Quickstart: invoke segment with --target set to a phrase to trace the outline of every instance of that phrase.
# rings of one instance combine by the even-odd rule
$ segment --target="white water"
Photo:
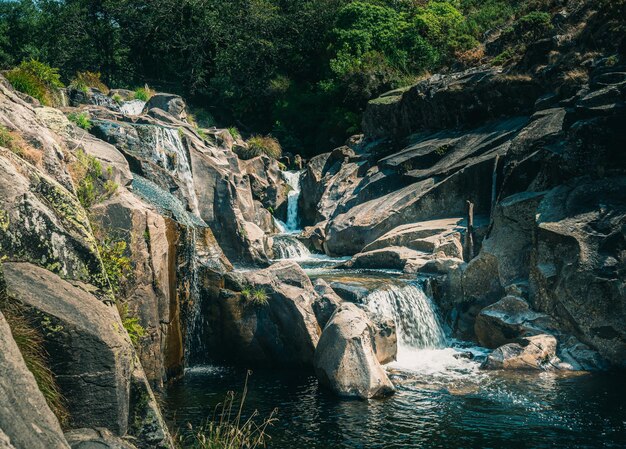
[[[273,242],[274,259],[287,259],[304,260],[310,258],[311,254],[304,244],[294,237],[289,235],[275,236]]]
[[[398,338],[398,346],[397,361],[386,366],[390,368],[417,373],[432,379],[433,377],[454,378],[465,376],[469,373],[478,373],[478,363],[461,356],[460,351],[451,346],[453,342],[448,339],[434,304],[419,284],[409,284],[405,286],[392,286],[371,293],[366,300],[368,310],[375,315],[394,319]],[[474,347],[463,352],[479,353]]]
[[[287,232],[296,232],[299,230],[298,209],[298,203],[301,192],[300,186],[300,182],[302,171],[284,171],[283,174],[284,179],[291,188],[288,194],[287,220],[285,224],[285,228]]]
[[[177,130],[172,128],[160,127],[155,126],[155,143],[156,157],[160,166],[173,173],[175,173],[185,186],[186,194],[190,201],[190,206],[194,215],[199,216],[199,203],[196,195],[194,182],[191,167],[188,156]]]
[[[125,115],[134,116],[141,114],[147,102],[140,100],[132,100],[130,101],[123,102],[120,108],[121,113]]]

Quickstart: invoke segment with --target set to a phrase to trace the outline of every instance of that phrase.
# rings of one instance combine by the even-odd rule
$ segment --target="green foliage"
[[[268,427],[272,426],[276,421],[275,415],[277,410],[273,410],[269,417],[259,421],[257,411],[253,412],[249,418],[244,420],[242,415],[244,408],[248,390],[248,380],[252,371],[248,371],[244,385],[243,392],[238,401],[234,392],[228,392],[226,397],[222,403],[216,407],[215,416],[203,425],[195,429],[189,424],[190,433],[179,437],[180,445],[187,449],[251,449],[267,447],[269,438],[267,433]]]
[[[95,88],[101,91],[102,93],[107,94],[109,91],[108,87],[102,82],[100,72],[95,72],[86,71],[82,72],[77,72],[75,77],[71,80],[70,87],[86,92],[90,88]]]
[[[80,148],[76,153],[76,161],[70,165],[70,173],[76,185],[76,194],[79,201],[83,207],[87,210],[93,205],[110,197],[117,191],[118,185],[110,179],[104,179],[104,173],[101,163],[95,157],[88,155]],[[107,169],[106,173],[110,178],[112,171]]]
[[[551,18],[550,13],[538,11],[534,11],[525,15],[515,22],[513,29],[513,32],[518,36],[520,40],[527,43],[540,38],[543,34],[552,29]]]
[[[241,138],[241,135],[239,131],[236,127],[229,127],[228,130],[233,139],[237,140]]]
[[[237,154],[243,159],[247,160],[264,154],[272,158],[277,159],[281,157],[282,153],[282,149],[278,140],[270,136],[260,136],[253,136],[246,141],[247,147],[243,147],[236,149]]]
[[[14,299],[9,298],[5,290],[1,288],[0,295],[0,310],[8,322],[14,340],[24,359],[26,366],[35,378],[38,386],[50,408],[59,420],[62,426],[68,425],[69,415],[67,410],[65,400],[62,395],[53,372],[49,369],[48,356],[44,347],[44,338],[41,323],[28,313],[26,307]]]
[[[147,102],[154,94],[154,91],[152,90],[146,85],[145,87],[142,87],[135,90],[134,95],[134,99],[143,101]]]
[[[128,304],[120,305],[118,302],[118,309],[122,323],[124,328],[127,332],[132,343],[136,346],[141,338],[145,336],[146,333],[144,328],[140,323],[138,317],[132,317],[129,312]]]
[[[125,282],[129,279],[132,268],[132,264],[130,259],[127,255],[127,243],[123,240],[118,240],[109,235],[104,235],[97,239],[97,246],[103,264],[104,270],[110,283],[113,293],[118,294],[122,289]]]
[[[50,106],[54,104],[54,99],[60,88],[64,87],[60,80],[60,77],[58,69],[53,68],[46,64],[34,59],[23,61],[19,66],[6,73],[6,78],[16,90],[36,98],[43,105]]]
[[[264,307],[269,304],[269,297],[267,293],[264,288],[260,287],[253,287],[248,285],[243,288],[241,292],[243,298],[247,301],[256,306]]]
[[[91,122],[89,114],[84,112],[78,113],[72,113],[68,115],[68,119],[84,130],[90,130],[93,126]]]

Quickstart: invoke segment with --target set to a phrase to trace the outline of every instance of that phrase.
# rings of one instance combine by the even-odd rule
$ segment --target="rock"
[[[609,364],[599,353],[588,346],[582,343],[574,337],[567,337],[559,343],[559,350],[558,354],[559,358],[562,362],[561,365],[565,365],[565,369],[590,371],[605,370],[609,368]]]
[[[320,329],[312,306],[319,298],[309,279],[301,268],[295,262],[283,261],[262,270],[243,272],[244,279],[239,282],[248,290],[250,297],[246,298],[242,293],[224,290],[209,301],[205,320],[209,322],[210,335],[208,339],[212,353],[217,357],[240,363],[273,364],[283,366],[312,366],[315,347],[319,339]],[[254,292],[262,292],[268,301],[254,301]],[[232,280],[229,284],[236,287]]]
[[[34,377],[28,369],[20,352],[13,338],[8,323],[0,312],[0,448],[7,449],[69,449],[57,419],[49,408],[43,395],[39,389]]]
[[[395,320],[393,318],[377,317],[370,317],[374,326],[374,349],[377,359],[380,364],[386,364],[396,360],[397,356],[397,332]]]
[[[104,428],[90,429],[83,428],[81,429],[74,429],[66,432],[65,436],[72,449],[137,449],[135,446],[125,439],[114,436],[108,429]]]
[[[340,396],[368,399],[386,396],[394,392],[394,388],[383,368],[379,364],[373,349],[374,341],[374,330],[371,323],[363,311],[353,304],[345,303],[339,307],[325,328],[315,352],[315,370],[320,382],[327,386]]]
[[[156,93],[149,99],[144,108],[145,112],[155,109],[160,109],[164,111],[179,120],[183,121],[187,119],[186,103],[180,96],[166,93]]]
[[[325,233],[325,229],[327,222],[323,221],[323,222],[318,223],[314,226],[306,227],[302,232],[299,237],[300,240],[304,242],[307,247],[311,250],[321,253],[325,253],[324,247]]]
[[[491,370],[503,369],[508,370],[546,370],[555,369],[551,362],[556,356],[557,341],[555,337],[551,335],[543,334],[521,339],[519,343],[510,343],[500,347],[492,352],[481,366],[481,368]]]
[[[363,117],[363,130],[368,138],[372,139],[388,137],[398,141],[404,137],[425,129],[435,129],[452,128],[461,124],[472,125],[503,116],[521,115],[530,110],[541,93],[540,85],[531,77],[526,75],[504,75],[496,69],[485,69],[479,68],[448,75],[435,75],[401,92],[385,95],[369,102]]]
[[[626,199],[623,193],[626,189],[626,177],[616,177],[599,180],[581,179],[554,189],[547,194],[538,207],[536,218],[536,241],[531,260],[530,284],[532,305],[538,310],[552,315],[562,329],[598,351],[605,358],[618,367],[626,367],[626,315],[625,277],[626,259],[624,252],[626,245]]]
[[[488,348],[496,348],[515,341],[520,338],[545,333],[546,330],[554,330],[554,326],[551,324],[548,316],[531,310],[527,302],[521,298],[513,296],[507,296],[498,302],[483,309],[476,318],[475,327],[475,333],[479,343]]]
[[[421,251],[417,251],[404,247],[393,246],[381,249],[356,254],[352,259],[343,265],[344,268],[361,269],[367,269],[378,268],[403,270],[407,264],[415,265],[427,260],[428,255]]]
[[[241,160],[240,164],[250,180],[250,185],[254,198],[259,201],[267,209],[271,208],[279,219],[286,220],[286,210],[288,191],[288,186],[285,181],[277,161],[274,159],[263,155],[247,160]]]
[[[69,102],[71,106],[76,107],[83,105],[90,105],[101,106],[114,111],[119,111],[119,105],[110,97],[106,95],[98,89],[93,87],[88,88],[85,90],[71,87],[67,89],[67,94],[69,98]]]
[[[337,308],[339,307],[343,300],[336,294],[327,282],[321,279],[317,279],[314,283],[314,287],[319,296],[313,304],[313,308],[318,324],[322,330],[326,325]]]
[[[152,394],[141,368],[135,361],[136,355],[118,314],[114,307],[105,305],[81,288],[75,286],[44,269],[25,263],[6,263],[4,267],[7,286],[10,295],[23,303],[32,318],[40,320],[45,331],[45,348],[50,357],[50,367],[67,402],[71,425],[75,427],[106,427],[118,436],[124,435],[128,432],[141,438],[138,445],[141,449],[155,446],[172,447],[169,434],[154,400],[148,400]],[[148,439],[150,433],[154,434],[157,426],[160,440]],[[142,391],[141,395],[136,394],[136,390]]]

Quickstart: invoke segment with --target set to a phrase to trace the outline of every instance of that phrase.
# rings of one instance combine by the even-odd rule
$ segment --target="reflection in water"
[[[477,373],[460,378],[453,375],[444,382],[443,374],[435,381],[427,374],[392,373],[398,392],[390,398],[368,402],[341,400],[319,387],[314,375],[297,371],[257,370],[251,378],[246,414],[258,409],[266,417],[274,407],[278,407],[278,422],[271,432],[271,448],[307,448],[316,449],[353,448],[376,449],[445,448],[600,448],[626,448],[626,389],[621,376],[614,374],[559,375],[548,373]],[[198,423],[212,415],[215,406],[229,389],[241,390],[245,376],[245,369],[224,368],[188,371],[187,377],[171,385],[166,396],[168,418],[181,428],[187,422]]]

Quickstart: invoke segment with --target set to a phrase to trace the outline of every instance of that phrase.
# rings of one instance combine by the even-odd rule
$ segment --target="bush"
[[[228,130],[233,139],[237,140],[241,138],[241,135],[239,131],[236,127],[229,127]]]
[[[134,99],[143,101],[147,102],[154,94],[155,92],[146,85],[146,86],[136,89],[134,93]]]
[[[546,12],[535,11],[521,17],[514,25],[514,31],[520,38],[523,42],[531,42],[540,38],[548,31],[552,29],[551,18],[550,14]]]
[[[41,151],[35,149],[24,141],[18,133],[13,132],[2,126],[0,126],[0,145],[8,149],[20,157],[37,166],[40,166],[43,158],[43,155]]]
[[[247,139],[247,148],[243,147],[236,150],[237,154],[243,159],[247,160],[264,154],[275,159],[279,159],[282,154],[282,149],[278,140],[270,136],[263,136],[257,135]]]
[[[37,324],[35,320],[29,318],[24,305],[8,297],[4,291],[0,293],[0,309],[8,323],[14,340],[24,359],[26,366],[35,378],[38,386],[50,408],[59,420],[63,427],[68,423],[69,417],[65,402],[53,373],[49,368],[48,355],[44,348],[44,340],[41,327],[41,323]]]
[[[72,113],[68,115],[68,119],[74,123],[81,128],[88,131],[92,128],[92,124],[90,118],[88,114],[84,112],[79,113]]]
[[[110,179],[104,180],[103,178],[104,172],[101,164],[95,157],[88,155],[80,148],[76,154],[76,161],[69,165],[71,175],[76,187],[76,195],[83,208],[88,209],[94,204],[111,197],[117,191],[118,185]],[[111,172],[109,169],[106,173],[110,176]]]
[[[118,311],[123,324],[124,328],[127,332],[132,343],[136,346],[141,338],[145,336],[145,329],[141,325],[138,318],[130,316],[128,308],[128,304],[118,305]]]
[[[32,60],[23,62],[17,67],[7,72],[6,78],[16,90],[37,99],[42,104],[51,107],[54,103],[59,90],[64,87],[60,80],[60,76],[58,70],[36,60]]]
[[[101,74],[98,72],[92,72],[86,71],[84,72],[77,72],[76,75],[70,84],[70,87],[85,92],[90,88],[95,88],[99,90],[104,94],[108,94],[109,88],[102,82],[101,78]]]
[[[274,416],[277,410],[272,411],[269,417],[257,423],[258,411],[254,412],[249,418],[244,421],[242,415],[247,394],[248,378],[252,372],[248,370],[241,399],[236,404],[234,392],[228,392],[226,398],[223,403],[217,406],[213,418],[195,430],[191,425],[187,426],[192,431],[190,435],[180,437],[179,440],[183,447],[191,449],[250,449],[266,447],[269,437],[266,432],[269,426],[273,425],[276,420]]]

